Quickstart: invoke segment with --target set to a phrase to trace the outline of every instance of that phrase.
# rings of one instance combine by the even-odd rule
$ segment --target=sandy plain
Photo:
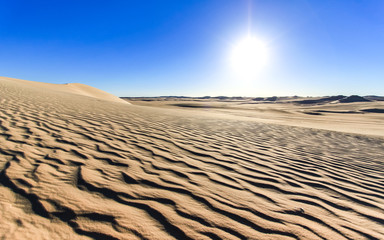
[[[304,106],[281,102],[256,104],[251,101],[134,101],[128,102],[97,89],[79,84],[57,85],[1,77],[0,85],[0,239],[384,239],[384,113],[362,111],[368,109],[384,109],[383,102],[377,101],[358,103],[334,103]]]

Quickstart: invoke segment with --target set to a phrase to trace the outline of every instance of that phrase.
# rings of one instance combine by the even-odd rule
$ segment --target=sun
[[[236,73],[243,77],[248,78],[253,78],[265,67],[268,62],[269,58],[269,54],[267,46],[264,42],[255,37],[248,36],[240,41],[233,47],[230,59],[232,67]]]

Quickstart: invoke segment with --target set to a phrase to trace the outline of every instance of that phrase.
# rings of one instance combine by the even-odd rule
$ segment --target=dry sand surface
[[[252,121],[268,123],[275,123],[284,125],[305,127],[309,128],[330,130],[349,133],[356,133],[366,135],[384,136],[384,101],[341,103],[334,102],[323,104],[312,104],[310,105],[296,104],[297,101],[257,102],[248,99],[231,101],[231,100],[222,101],[194,99],[183,100],[171,98],[154,98],[149,101],[145,101],[141,98],[133,98],[132,104],[143,106],[150,106],[160,108],[186,109],[197,112],[204,112],[205,115],[213,115],[216,117],[234,118],[238,120]]]
[[[87,86],[74,84],[65,85],[44,84],[0,77],[0,239],[384,239],[384,136],[360,134],[376,128],[382,132],[382,125],[377,125],[382,114],[360,114],[341,132],[326,130],[317,127],[314,115],[285,110],[291,113],[269,113],[275,110],[253,111],[246,109],[192,109],[180,107],[130,105],[106,93]],[[294,126],[296,120],[280,116],[296,114],[304,123],[308,119],[310,128]],[[330,123],[340,121],[334,113],[319,115]],[[359,135],[348,131],[354,123],[362,129]]]

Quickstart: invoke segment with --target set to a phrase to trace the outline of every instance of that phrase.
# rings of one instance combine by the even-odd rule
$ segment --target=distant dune
[[[239,99],[232,101],[198,99],[191,102],[173,101],[135,101],[131,104],[103,91],[80,84],[59,85],[6,78],[0,79],[0,239],[271,239],[384,239],[384,154],[383,113],[375,110],[363,112],[364,109],[383,109],[383,102],[334,103],[310,106],[301,106],[291,103],[256,103],[251,99]],[[332,111],[311,116],[305,112]],[[356,111],[351,114],[339,114],[338,111]],[[204,108],[204,104],[212,107]]]
[[[222,117],[231,118],[268,123],[275,123],[292,126],[307,127],[311,128],[372,135],[384,136],[384,114],[383,116],[384,102],[376,95],[374,100],[370,97],[350,96],[336,95],[338,96],[314,97],[298,97],[298,96],[258,98],[248,97],[227,97],[223,96],[215,97],[186,97],[168,96],[145,98],[147,97],[129,98],[121,98],[135,105],[162,108],[168,108],[188,109],[195,111],[204,111],[198,114],[207,114],[220,113]]]
[[[276,96],[270,97],[235,97],[221,96],[213,97],[209,96],[199,97],[173,96],[149,97],[121,97],[127,101],[227,101],[253,101],[256,103],[267,103],[265,102],[274,103],[289,103],[300,104],[315,105],[333,103],[344,103],[361,102],[380,101],[384,101],[384,97],[376,96],[366,96],[362,97],[357,95],[346,96],[342,95],[336,95],[338,96],[315,97],[306,97],[290,96],[280,97]]]
[[[331,102],[340,100],[346,98],[346,96],[340,95],[336,96],[334,96],[321,98],[313,99],[313,98],[296,101],[295,102],[295,103],[300,104],[322,104]]]
[[[344,103],[359,102],[367,102],[371,101],[363,97],[357,95],[353,95],[348,97],[338,100],[340,101],[338,102]]]

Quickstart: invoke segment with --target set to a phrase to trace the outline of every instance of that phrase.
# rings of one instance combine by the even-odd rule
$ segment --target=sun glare
[[[268,50],[267,46],[263,42],[258,39],[254,37],[247,37],[239,42],[235,45],[232,51],[231,58],[231,62],[232,66],[237,74],[248,79],[254,77],[264,68],[268,61]]]

